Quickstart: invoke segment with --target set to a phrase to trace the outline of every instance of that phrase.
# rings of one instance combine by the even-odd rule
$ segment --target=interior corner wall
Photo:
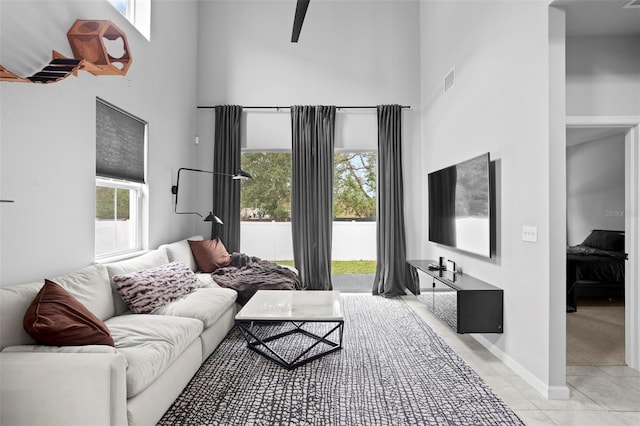
[[[589,234],[592,229],[625,230],[625,137],[623,132],[619,134],[569,147],[567,149],[567,245],[579,245]]]
[[[635,116],[640,115],[640,56],[640,36],[585,36],[581,37],[567,37],[566,46],[567,79],[566,83],[567,103],[567,115],[600,116]]]
[[[190,142],[195,134],[197,15],[197,2],[171,1],[152,2],[152,41],[147,41],[106,1],[59,1],[3,0],[0,4],[0,63],[8,69],[25,75],[38,70],[50,60],[52,48],[71,58],[73,56],[65,34],[76,19],[103,19],[111,21],[127,34],[133,62],[126,76],[94,76],[85,71],[59,82],[47,84],[0,82],[0,199],[15,199],[15,203],[0,203],[0,285],[4,286],[28,281],[40,281],[87,266],[94,261],[95,176],[95,99],[100,97],[149,123],[147,184],[149,224],[147,242],[149,248],[190,235],[193,229],[192,218],[175,216],[170,188],[178,168],[193,165],[194,151]]]
[[[419,122],[419,1],[372,0],[368,1],[312,1],[309,6],[298,43],[290,43],[296,1],[289,0],[253,1],[220,0],[199,2],[198,105],[235,104],[246,106],[335,105],[361,105],[370,106],[393,103],[412,106],[403,112],[403,159],[405,166],[405,205],[407,225],[408,251],[415,253],[420,248],[419,236],[412,231],[419,228],[420,180],[410,176],[420,165]],[[252,110],[244,113],[247,125],[252,125],[260,114],[260,132],[254,127],[246,129],[245,147],[257,149],[290,149],[290,118],[288,110],[260,112]],[[358,111],[339,111],[337,121],[344,120],[346,126],[336,136],[336,146],[377,146],[377,140],[354,141],[355,137],[376,138],[375,110]],[[212,162],[214,114],[212,110],[200,110],[197,115],[200,140],[198,158],[201,168],[210,170]],[[372,119],[356,120],[355,115],[373,115]],[[278,135],[288,136],[288,140],[277,140]],[[202,224],[202,232],[209,232],[207,225]],[[350,141],[340,140],[343,136]]]
[[[477,335],[478,339],[542,393],[547,394],[554,381],[550,376],[549,298],[550,294],[549,259],[550,242],[549,151],[549,11],[547,2],[531,1],[473,1],[439,2],[423,1],[420,9],[421,73],[422,176],[425,180],[427,173],[488,151],[496,167],[497,229],[496,254],[489,260],[423,241],[423,257],[433,259],[444,256],[455,261],[465,272],[504,289],[504,334]],[[538,226],[538,241],[534,243],[521,241],[523,225]],[[444,93],[444,76],[455,69],[455,86]]]

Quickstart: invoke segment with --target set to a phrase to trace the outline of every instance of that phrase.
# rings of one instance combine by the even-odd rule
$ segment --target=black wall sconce
[[[211,212],[210,212],[208,216],[204,217],[198,212],[178,212],[177,209],[180,174],[183,170],[201,173],[206,173],[210,174],[230,177],[234,180],[249,179],[253,179],[253,176],[247,172],[240,169],[235,174],[223,173],[191,168],[179,168],[178,170],[176,184],[171,187],[171,193],[175,196],[174,209],[174,213],[179,214],[195,214],[201,217],[206,221],[211,222],[215,222],[221,225],[224,224],[222,220]]]

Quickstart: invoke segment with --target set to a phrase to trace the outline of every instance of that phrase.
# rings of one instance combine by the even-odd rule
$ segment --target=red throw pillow
[[[196,241],[188,240],[193,256],[200,271],[210,273],[219,268],[227,266],[231,263],[231,258],[225,247],[218,237],[211,240],[202,240]]]
[[[44,284],[25,313],[23,324],[24,329],[33,339],[42,344],[60,346],[91,345],[105,345],[114,346],[114,342],[109,330],[105,324],[61,286],[46,279]]]

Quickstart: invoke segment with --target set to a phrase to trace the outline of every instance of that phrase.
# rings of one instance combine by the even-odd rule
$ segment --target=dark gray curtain
[[[331,275],[331,251],[333,215],[333,171],[335,124],[335,106],[294,106],[291,111],[292,123],[292,164],[291,211],[294,263],[299,272],[302,288],[312,290],[332,290]]]
[[[240,181],[231,179],[230,177],[213,174],[213,203],[212,212],[222,219],[225,225],[219,225],[213,222],[211,237],[220,237],[228,252],[238,252],[240,248]],[[242,110],[242,106],[226,105],[217,105],[215,109],[215,136],[213,166],[213,171],[219,173],[235,174],[240,167],[241,152],[240,126]]]
[[[378,172],[377,205],[377,264],[372,293],[388,297],[400,296],[405,294],[405,289],[409,289],[412,293],[417,293],[417,272],[406,263],[406,255],[402,161],[401,138],[401,125],[402,109],[400,105],[381,105],[377,107],[378,123]]]

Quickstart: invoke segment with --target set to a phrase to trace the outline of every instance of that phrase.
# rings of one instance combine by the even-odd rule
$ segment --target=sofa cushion
[[[103,321],[115,315],[113,299],[109,277],[105,265],[91,265],[80,270],[64,275],[56,277],[51,280],[64,288],[98,318]]]
[[[86,308],[103,321],[115,314],[113,297],[105,265],[92,265],[76,272],[51,279],[63,287],[83,304]],[[26,332],[23,327],[23,319],[26,311],[43,285],[43,281],[34,282],[4,287],[0,287],[0,312],[2,316],[0,323],[0,349],[9,346],[27,344],[34,344],[35,342]]]
[[[128,365],[126,374],[127,392],[127,397],[130,398],[138,394],[145,389],[169,367],[192,342],[198,338],[203,329],[203,323],[197,319],[168,316],[139,314],[130,314],[114,317],[106,321],[114,339],[117,352],[124,355]]]
[[[181,260],[136,272],[113,276],[114,284],[122,296],[125,302],[134,313],[151,313],[158,308],[165,305],[181,296],[191,292],[200,285],[196,275]]]
[[[199,273],[199,272],[195,274],[200,282],[200,286],[204,288],[221,288],[214,280],[211,274],[209,273]]]
[[[198,267],[193,256],[188,240],[196,241],[200,241],[204,238],[198,234],[187,239],[181,240],[173,243],[161,245],[158,250],[165,250],[168,258],[169,262],[173,262],[179,260],[183,261],[193,272],[197,271]]]
[[[4,287],[0,287],[0,314],[2,318],[0,321],[0,350],[9,346],[35,344],[36,342],[25,331],[23,325],[24,314],[32,302],[36,295],[42,287],[43,282],[34,282]]]
[[[130,259],[105,264],[107,272],[111,281],[112,287],[115,315],[119,315],[129,310],[129,308],[123,300],[117,289],[113,284],[113,276],[147,269],[169,263],[166,250],[154,250]]]
[[[231,258],[220,238],[215,238],[211,240],[197,241],[188,241],[189,244],[199,270],[203,272],[212,272],[219,268],[227,266],[231,263]]]
[[[46,279],[44,284],[25,313],[23,324],[25,331],[36,341],[43,344],[60,346],[73,345],[108,345],[113,346],[114,342],[106,325],[61,286]]]
[[[234,290],[222,288],[199,288],[193,292],[182,297],[156,310],[153,314],[193,318],[197,319],[203,322],[205,329],[214,324],[227,309],[234,304],[238,294]]]
[[[110,280],[115,276],[147,269],[169,263],[166,251],[162,250],[154,250],[130,259],[105,264]]]

